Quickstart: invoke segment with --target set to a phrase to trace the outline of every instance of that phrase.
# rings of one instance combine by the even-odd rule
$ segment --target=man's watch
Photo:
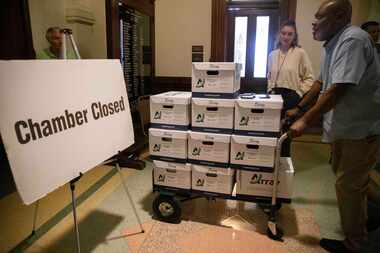
[[[296,106],[300,111],[304,112],[305,111],[304,107],[303,107],[298,104]]]

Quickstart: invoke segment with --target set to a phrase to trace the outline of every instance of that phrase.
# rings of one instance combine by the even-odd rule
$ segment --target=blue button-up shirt
[[[344,85],[348,85],[346,92],[341,98],[333,111],[331,129],[327,129],[332,139],[361,139],[371,135],[380,135],[380,61],[373,42],[367,33],[359,28],[354,26],[348,25],[341,30],[330,40],[324,45],[325,49],[323,63],[321,67],[321,72],[320,79],[323,83],[322,91],[327,90],[333,84]]]

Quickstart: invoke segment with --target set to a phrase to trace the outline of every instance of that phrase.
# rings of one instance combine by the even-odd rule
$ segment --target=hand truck
[[[278,226],[276,219],[277,212],[281,207],[282,203],[290,203],[292,200],[277,198],[277,183],[273,183],[272,196],[270,197],[264,197],[248,196],[244,195],[244,197],[207,192],[198,191],[189,189],[182,189],[158,185],[153,183],[153,192],[157,192],[159,193],[153,202],[153,211],[157,218],[165,222],[174,223],[179,223],[181,218],[181,202],[203,197],[209,199],[213,199],[217,198],[244,201],[249,202],[270,204],[270,209],[268,213],[267,232],[267,236],[273,240],[282,241],[283,231]],[[284,140],[291,137],[289,131],[280,136],[277,142],[275,154],[275,164],[273,173],[274,175],[274,182],[278,182],[278,177],[280,166],[280,161],[281,147]]]

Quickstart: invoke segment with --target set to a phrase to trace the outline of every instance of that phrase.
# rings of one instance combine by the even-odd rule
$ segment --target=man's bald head
[[[315,40],[321,41],[325,41],[330,39],[340,30],[351,22],[352,10],[352,6],[349,0],[325,0],[321,5],[315,15],[316,20],[313,24],[313,36]]]

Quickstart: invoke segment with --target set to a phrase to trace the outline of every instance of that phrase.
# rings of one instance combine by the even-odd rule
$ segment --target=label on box
[[[236,129],[248,131],[261,131],[276,132],[280,131],[280,121],[281,111],[273,109],[255,109],[257,110],[246,108],[238,108],[236,112]]]
[[[236,100],[235,113],[235,133],[240,134],[251,135],[255,135],[259,132],[261,136],[276,136],[280,130],[280,122],[282,105],[283,101],[280,95],[268,95],[262,96],[258,95],[254,95],[252,99],[248,99],[240,98]],[[268,132],[268,134],[264,133]]]
[[[190,123],[190,104],[191,92],[167,92],[157,95],[151,96],[150,103],[151,121],[152,127],[155,127],[171,129],[187,129]]]
[[[239,151],[236,151],[234,155],[231,159],[231,163],[244,164],[250,164],[254,166],[260,166],[273,167],[274,165],[274,153],[275,151],[273,147],[269,147],[261,146],[262,147],[252,149],[248,148],[244,148]]]
[[[195,87],[196,88],[201,89],[206,87],[206,88],[218,90],[226,90],[230,89],[230,85],[232,81],[233,82],[231,78],[226,78],[225,76],[222,83],[219,76],[208,76],[205,74],[200,74],[198,77]]]
[[[231,194],[233,189],[234,181],[233,182],[235,170],[234,169],[226,168],[209,167],[205,166],[196,165],[192,165],[192,189],[201,191],[221,193],[224,194]]]
[[[165,157],[181,159],[181,162],[187,158],[187,137],[188,133],[184,131],[169,130],[155,129],[151,128],[149,131],[149,147],[150,155],[156,159],[160,159],[160,157]],[[163,160],[168,160],[167,158]]]
[[[230,133],[233,127],[234,105],[234,100],[228,99],[214,99],[196,98],[192,98],[192,127],[198,130],[202,128],[228,129]]]
[[[259,171],[239,170],[237,176],[237,194],[257,196],[271,197],[273,189],[274,183],[274,176],[273,172]],[[277,197],[280,198],[290,199],[292,196],[293,189],[294,169],[290,158],[280,158],[280,166],[277,184]]]
[[[204,62],[202,63],[193,63],[192,72],[192,92],[199,93],[229,93],[231,94],[237,92],[240,88],[240,76],[241,64],[235,63],[228,63]]]
[[[231,166],[235,168],[240,167],[237,165],[244,165],[248,168],[249,166],[256,167],[254,166],[274,168],[275,151],[277,140],[276,138],[243,136],[232,135],[231,140]]]
[[[191,158],[197,157],[202,158],[205,158],[200,160],[207,160],[206,157],[207,159],[206,155],[207,155],[211,156],[213,160],[218,161],[218,158],[222,159],[222,161],[225,160],[225,156],[226,152],[225,145],[210,145],[210,146],[199,143],[199,145],[194,145],[191,150]]]
[[[151,121],[152,124],[175,124],[179,125],[188,126],[189,124],[189,105],[170,105],[172,106],[164,105],[160,106],[158,105],[152,110],[153,117]]]
[[[191,188],[191,164],[170,163],[161,161],[153,161],[153,168],[154,184],[164,186],[172,187],[176,188],[189,189]]]
[[[205,164],[219,166],[227,166],[229,159],[230,135],[220,134],[210,134],[194,132],[190,132],[189,138],[188,157],[191,162],[196,163],[200,163],[203,161],[213,163],[202,163]]]

